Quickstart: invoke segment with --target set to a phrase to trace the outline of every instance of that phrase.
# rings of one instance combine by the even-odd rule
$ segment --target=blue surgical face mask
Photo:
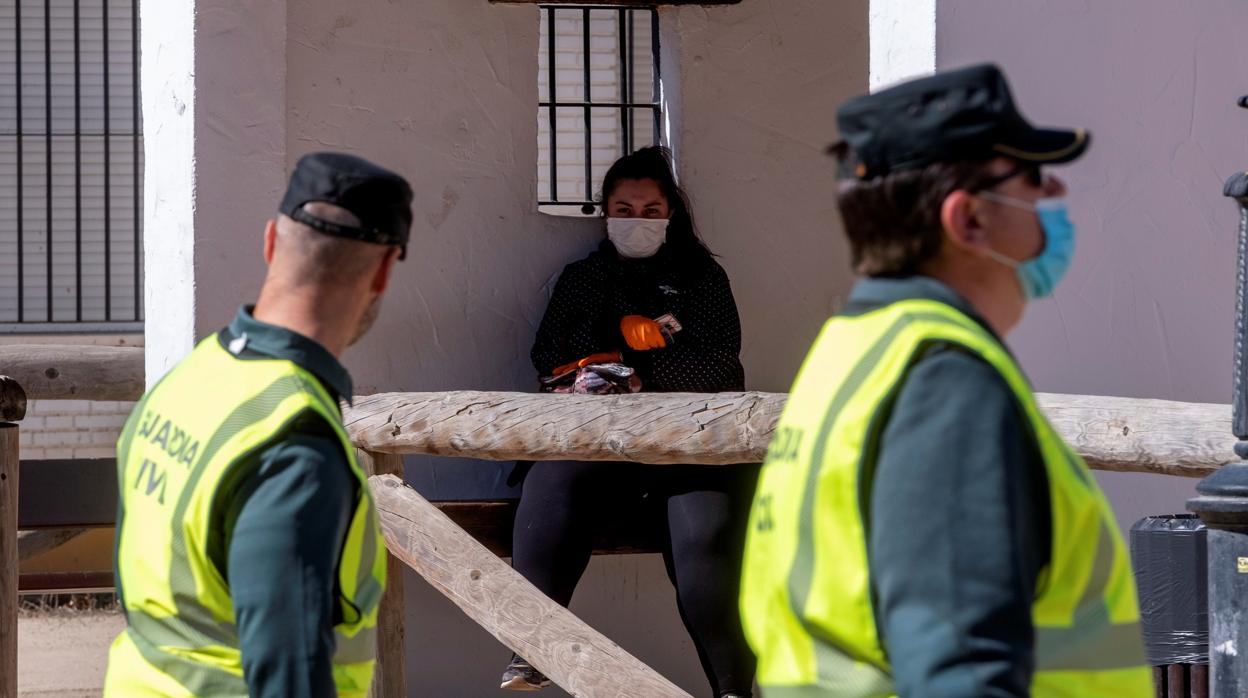
[[[1036,257],[1020,262],[992,250],[988,250],[989,257],[1014,269],[1025,297],[1028,301],[1049,297],[1065,275],[1073,259],[1075,243],[1075,227],[1069,218],[1064,200],[1056,198],[1039,199],[1033,204],[1022,200],[992,192],[979,192],[980,197],[1002,204],[1035,212],[1045,235],[1045,247]]]

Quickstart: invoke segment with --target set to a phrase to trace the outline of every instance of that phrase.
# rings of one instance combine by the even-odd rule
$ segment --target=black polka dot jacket
[[[655,256],[645,259],[620,259],[611,243],[606,240],[586,258],[567,265],[558,279],[531,352],[531,358],[538,375],[547,375],[556,367],[594,353],[622,350],[625,363],[636,370],[641,378],[643,392],[715,392],[744,390],[744,371],[739,358],[741,339],[739,316],[727,275],[714,259],[691,260],[675,254],[665,245]],[[641,315],[655,320],[665,314],[672,314],[682,327],[665,348],[639,352],[628,349],[618,325],[624,315]]]

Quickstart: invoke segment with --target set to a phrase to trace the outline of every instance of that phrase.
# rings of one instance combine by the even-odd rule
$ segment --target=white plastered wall
[[[938,64],[942,69],[991,59],[1006,69],[1023,111],[1037,123],[1084,126],[1093,134],[1088,154],[1072,165],[1055,170],[1067,183],[1072,218],[1078,227],[1078,251],[1070,271],[1052,300],[1032,307],[1013,338],[1021,360],[1040,390],[1227,404],[1231,399],[1237,208],[1221,191],[1224,178],[1245,168],[1248,113],[1234,105],[1245,88],[1242,67],[1248,55],[1241,31],[1248,19],[1248,5],[1234,0],[1210,0],[1197,5],[1164,2],[1049,0],[1043,3],[1001,3],[990,0],[942,0],[937,10]],[[1181,513],[1199,480],[1137,473],[1097,473],[1124,528],[1145,515]]]
[[[748,388],[785,392],[820,327],[844,300],[853,278],[835,204],[835,167],[823,151],[836,138],[835,105],[866,89],[867,3],[814,0],[748,0],[728,7],[687,7],[663,12],[665,35],[677,35],[681,103],[679,160],[683,184],[688,188],[701,233],[730,276],[742,318],[744,362]]]
[[[898,82],[934,72],[936,65],[936,0],[870,0],[869,17],[870,45],[870,60],[869,77],[870,89],[874,91]]]
[[[921,73],[991,60],[1004,67],[1023,111],[1037,123],[1090,127],[1094,137],[1088,155],[1057,173],[1067,182],[1072,216],[1079,228],[1079,251],[1069,274],[1053,298],[1033,305],[1010,341],[1038,390],[1203,402],[1229,402],[1236,207],[1220,194],[1222,178],[1243,167],[1241,147],[1248,122],[1234,104],[1244,48],[1237,31],[1248,15],[1242,3],[1219,0],[1194,11],[1186,5],[1119,0],[1090,4],[1076,0],[1025,4],[978,0],[871,0],[871,80],[874,88]],[[1145,474],[1097,472],[1124,530],[1144,515],[1182,512],[1197,480]]]
[[[528,351],[551,285],[564,264],[585,255],[602,236],[597,222],[554,218],[536,213],[537,7],[458,0],[388,1],[287,0],[262,7],[191,8],[149,0],[144,11],[159,23],[145,37],[145,82],[149,158],[148,223],[149,376],[153,379],[190,349],[194,339],[227,322],[236,304],[253,298],[261,277],[259,236],[280,195],[285,173],[303,153],[321,149],[344,150],[377,160],[409,177],[416,195],[410,259],[400,265],[376,327],[345,359],[361,394],[378,390],[533,389]],[[736,7],[661,9],[664,69],[675,108],[680,167],[703,232],[733,280],[744,328],[747,379],[751,388],[785,390],[812,337],[850,285],[848,267],[834,212],[832,168],[821,149],[835,137],[834,104],[867,86],[867,0],[745,0]],[[572,602],[576,613],[696,695],[707,693],[698,662],[678,618],[662,563],[656,555],[595,559]],[[418,579],[408,575],[409,674],[427,695],[492,696],[509,653]],[[440,469],[440,477],[495,478],[494,465],[458,461]],[[177,43],[194,34],[194,52]]]
[[[147,132],[145,143],[144,202],[145,314],[146,373],[150,384],[190,350],[194,339],[194,273],[193,262],[194,196],[194,102],[196,94],[194,76],[194,3],[145,0],[141,5],[141,34],[143,117]]]

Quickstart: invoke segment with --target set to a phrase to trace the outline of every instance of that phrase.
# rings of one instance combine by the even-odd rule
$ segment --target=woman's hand
[[[620,330],[626,342],[631,349],[641,351],[662,348],[666,347],[666,342],[659,324],[653,320],[639,315],[629,315],[622,318],[620,324]]]
[[[583,368],[591,364],[604,363],[620,362],[622,357],[619,351],[595,353],[576,361],[569,362],[554,369],[551,375],[558,376],[570,371],[580,368]]]

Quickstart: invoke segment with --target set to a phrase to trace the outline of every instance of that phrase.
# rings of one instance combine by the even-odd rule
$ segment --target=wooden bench
[[[58,531],[110,527],[116,519],[117,491],[116,465],[113,459],[91,460],[33,460],[20,462],[18,509],[18,529],[25,531]],[[499,557],[509,557],[511,553],[512,529],[518,501],[514,500],[476,500],[472,501],[434,501],[435,506]],[[665,533],[659,521],[628,518],[609,522],[595,544],[594,554],[602,555],[658,552],[662,550]],[[22,574],[19,580],[19,591],[23,593],[112,588],[112,570],[102,570],[84,573],[48,574]],[[22,560],[52,548],[46,542],[36,549],[19,544]]]

